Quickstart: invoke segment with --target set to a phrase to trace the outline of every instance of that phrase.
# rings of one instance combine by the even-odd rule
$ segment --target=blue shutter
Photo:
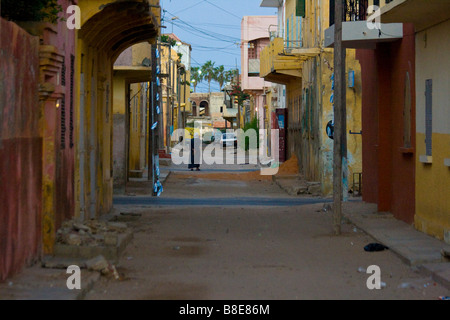
[[[432,79],[427,79],[426,82],[425,98],[426,108],[425,113],[426,111],[425,120],[425,126],[426,126],[425,130],[426,140],[425,138],[426,148],[426,155],[428,156],[432,156]]]

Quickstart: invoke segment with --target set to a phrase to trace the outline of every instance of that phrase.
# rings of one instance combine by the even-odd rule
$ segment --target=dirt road
[[[134,231],[134,240],[127,248],[118,268],[122,276],[121,281],[105,278],[97,283],[86,299],[197,299],[201,300],[220,299],[255,299],[278,300],[313,299],[429,299],[436,300],[439,295],[448,295],[448,290],[417,273],[388,250],[380,252],[364,252],[363,247],[374,240],[350,224],[344,224],[342,236],[333,236],[331,213],[322,211],[323,203],[291,206],[275,206],[277,199],[291,198],[270,180],[233,179],[222,179],[218,176],[206,179],[203,172],[178,172],[170,175],[165,184],[163,199],[208,199],[212,197],[229,198],[232,205],[213,206],[210,202],[206,205],[164,205],[156,206],[123,204],[115,208],[121,212],[131,212],[143,214],[138,220],[128,222]],[[381,280],[386,286],[379,290],[368,290],[366,283],[370,275],[357,270],[371,265],[378,265],[381,271]],[[248,197],[264,199],[272,198],[274,203],[259,205],[236,205],[230,200]]]

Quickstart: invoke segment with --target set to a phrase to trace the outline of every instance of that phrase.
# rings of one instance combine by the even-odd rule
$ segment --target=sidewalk
[[[344,203],[343,208],[344,217],[357,227],[365,232],[378,242],[388,247],[394,253],[399,256],[402,261],[408,265],[418,270],[450,290],[450,259],[444,257],[442,251],[450,252],[450,245],[415,229],[413,226],[394,218],[392,214],[388,213],[377,213],[375,205],[365,203],[361,201]]]

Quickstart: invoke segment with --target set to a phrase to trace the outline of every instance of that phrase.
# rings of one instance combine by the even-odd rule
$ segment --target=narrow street
[[[325,300],[450,300],[450,0],[96,0],[0,0],[0,300],[157,300],[152,317],[171,307],[165,318],[219,315],[227,302],[236,304],[230,315],[242,315],[238,301],[269,301],[252,311],[279,319],[281,308],[270,301]],[[222,303],[222,310],[202,306]],[[306,312],[295,305],[295,315]]]
[[[344,224],[342,236],[333,236],[332,213],[322,211],[325,199],[308,197],[290,196],[270,180],[244,179],[245,174],[236,175],[234,179],[232,171],[243,169],[237,166],[234,170],[229,166],[229,173],[206,168],[199,172],[178,168],[167,178],[163,195],[156,202],[150,201],[148,196],[118,196],[115,201],[116,213],[132,213],[140,215],[138,219],[127,222],[134,232],[133,242],[128,246],[117,268],[122,280],[102,277],[87,296],[88,300],[109,299],[197,300],[237,299],[274,300],[317,299],[427,299],[436,300],[438,296],[448,294],[448,290],[404,264],[398,257],[388,250],[381,252],[365,252],[363,248],[374,240],[350,223]],[[365,284],[370,275],[357,269],[377,264],[381,270],[381,281],[387,285],[380,290],[369,290]]]

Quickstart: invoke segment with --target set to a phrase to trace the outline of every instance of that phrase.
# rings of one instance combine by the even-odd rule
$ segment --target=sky
[[[261,0],[161,0],[163,22],[161,24],[167,28],[162,29],[162,33],[173,33],[184,42],[191,44],[192,48],[191,56],[192,60],[192,67],[200,66],[209,60],[213,61],[216,66],[224,65],[226,70],[240,68],[241,61],[240,54],[241,23],[243,16],[260,15],[276,15],[276,8],[260,8]],[[196,92],[208,92],[208,85],[205,80],[197,86]],[[211,83],[211,91],[219,91],[219,85],[215,83]]]

